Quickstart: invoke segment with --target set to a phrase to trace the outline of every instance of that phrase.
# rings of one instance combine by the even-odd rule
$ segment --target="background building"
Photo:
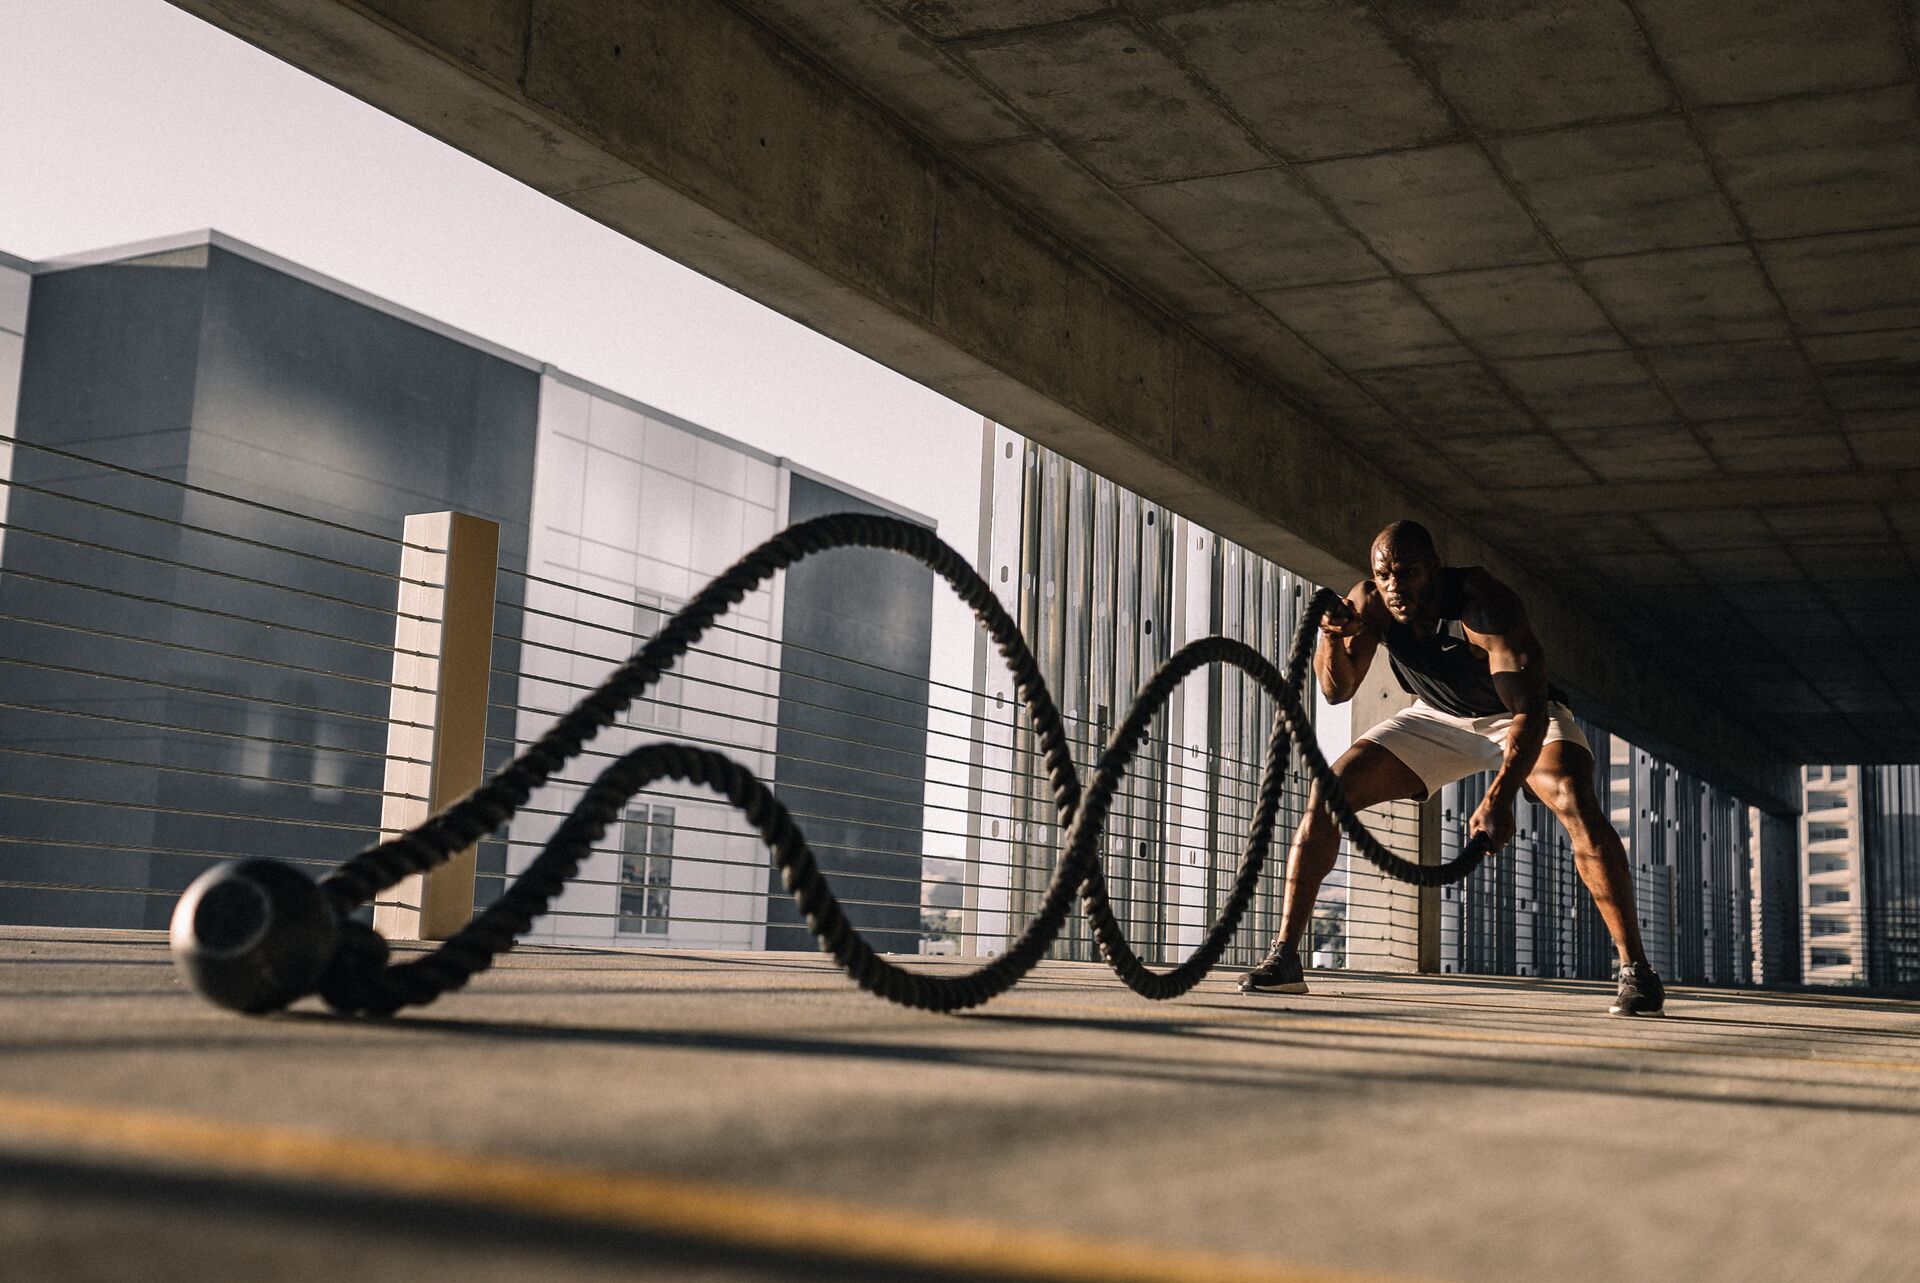
[[[0,560],[0,736],[0,920],[141,927],[164,924],[175,892],[214,857],[264,853],[330,864],[375,839],[383,786],[401,524],[408,513],[455,509],[498,521],[502,533],[487,762],[496,767],[604,676],[698,585],[796,514],[853,508],[915,515],[212,232],[0,272],[0,369],[29,278],[33,322],[24,328],[9,531]],[[742,606],[684,667],[482,850],[481,901],[532,854],[581,785],[633,742],[665,735],[721,746],[772,777],[842,887],[853,917],[881,949],[914,949],[919,915],[919,797],[873,776],[922,778],[931,573],[906,562],[830,553]],[[745,947],[786,942],[764,852],[733,813],[711,799],[665,793],[639,800],[544,931],[553,940]],[[816,650],[830,635],[840,660],[882,671],[893,708],[884,733],[851,733],[842,721],[868,711],[874,682],[825,682]]]
[[[1864,900],[1863,878],[1865,862],[1860,804],[1860,771],[1848,766],[1822,766],[1803,768],[1804,807],[1800,821],[1802,858],[1801,913],[1805,925],[1802,973],[1809,984],[1853,984],[1866,978],[1860,913]]]
[[[1909,766],[1826,766],[1804,768],[1802,912],[1806,923],[1804,954],[1805,976],[1809,983],[1903,988],[1920,982],[1920,768]]]
[[[1241,638],[1267,656],[1285,656],[1313,585],[997,424],[984,429],[980,566],[1025,633],[1065,720],[1073,756],[1082,780],[1155,667],[1190,640],[1216,633]],[[1115,801],[1104,839],[1105,871],[1116,912],[1135,948],[1149,961],[1176,961],[1198,945],[1229,888],[1242,856],[1274,714],[1274,703],[1237,669],[1214,666],[1188,677],[1157,721]],[[1051,877],[1062,837],[1031,732],[1004,666],[982,635],[977,648],[974,796],[961,935],[964,951],[995,954],[1031,920]],[[1304,806],[1305,784],[1295,772],[1286,785],[1269,866],[1227,960],[1233,964],[1261,951],[1279,923],[1285,843]],[[1343,888],[1337,875],[1323,894],[1313,945],[1323,965],[1341,965],[1350,934],[1380,929],[1346,922]],[[1074,916],[1056,948],[1060,957],[1093,957],[1084,919]]]

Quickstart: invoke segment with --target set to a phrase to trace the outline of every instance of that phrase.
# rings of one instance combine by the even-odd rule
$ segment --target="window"
[[[633,702],[627,715],[632,724],[670,730],[679,730],[684,699],[684,681],[681,671],[688,659],[684,656],[675,661],[675,667],[662,675],[643,697]],[[645,645],[682,606],[652,593],[638,592],[636,598],[633,631],[636,637],[635,650]]]
[[[1847,825],[1827,823],[1809,822],[1807,832],[1808,843],[1845,840],[1850,836]]]
[[[1847,804],[1843,795],[1828,791],[1813,790],[1807,793],[1805,806],[1808,811],[1819,811],[1842,807]]]
[[[636,804],[625,808],[622,824],[618,930],[629,934],[667,935],[670,914],[671,874],[675,812],[672,806]]]
[[[1816,967],[1843,967],[1851,965],[1851,954],[1844,950],[1816,948],[1811,951],[1811,966]]]

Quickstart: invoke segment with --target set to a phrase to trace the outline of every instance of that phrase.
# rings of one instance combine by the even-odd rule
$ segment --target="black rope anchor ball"
[[[170,925],[170,944],[175,963],[195,991],[214,1004],[251,1015],[274,1011],[315,990],[339,950],[342,924],[334,904],[317,884],[293,866],[263,857],[225,862],[206,871],[191,884],[177,904]]]

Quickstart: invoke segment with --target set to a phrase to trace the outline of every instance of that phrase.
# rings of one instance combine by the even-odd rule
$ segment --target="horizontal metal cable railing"
[[[259,854],[318,871],[379,837],[383,804],[427,804],[418,788],[392,786],[391,770],[431,764],[385,742],[394,729],[431,731],[388,705],[395,692],[432,697],[431,688],[394,678],[396,656],[431,663],[433,652],[396,641],[400,629],[437,620],[400,604],[403,591],[437,584],[401,571],[402,553],[437,551],[395,533],[222,490],[61,447],[1,437],[20,461],[44,454],[58,469],[15,465],[0,541],[0,783],[0,905],[12,920],[158,926],[184,883],[215,862]],[[843,903],[884,950],[913,953],[936,937],[969,952],[992,953],[1021,928],[1022,898],[1051,875],[1062,836],[1052,814],[1023,810],[1042,772],[1013,708],[960,682],[795,641],[768,622],[721,621],[638,713],[670,725],[627,724],[583,754],[584,773],[561,775],[506,829],[483,842],[478,897],[487,900],[566,812],[559,799],[635,739],[667,732],[763,762],[828,861]],[[767,943],[788,902],[743,826],[673,790],[654,790],[642,804],[674,811],[672,852],[637,850],[617,823],[586,874],[549,916],[550,939],[641,944]],[[1115,912],[1150,958],[1174,957],[1217,909],[1249,810],[1214,797],[1223,783],[1249,790],[1259,771],[1258,749],[1185,745],[1156,729],[1142,748],[1142,765],[1117,789],[1109,882]],[[568,581],[566,568],[518,565],[516,550],[499,570],[487,707],[487,762],[506,761],[651,634],[612,619],[645,603]],[[1088,763],[1102,747],[1094,721],[1069,717],[1067,746]],[[1404,936],[1413,927],[1390,913],[1357,913],[1342,929]],[[1182,851],[1201,846],[1208,864],[1183,863]],[[983,735],[1005,741],[976,762]],[[656,821],[636,819],[641,848]],[[649,883],[649,860],[670,871]]]

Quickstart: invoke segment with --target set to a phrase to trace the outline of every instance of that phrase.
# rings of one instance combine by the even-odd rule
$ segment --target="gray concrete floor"
[[[155,934],[9,929],[0,935],[0,1258],[7,1278],[704,1279],[910,1277],[906,1269],[742,1247],[722,1228],[692,1235],[578,1224],[564,1206],[546,1212],[395,1194],[351,1175],[234,1173],[225,1162],[120,1146],[112,1121],[135,1109],[254,1128],[285,1128],[601,1170],[719,1183],[742,1209],[787,1193],[924,1218],[936,1237],[949,1218],[1254,1257],[1301,1271],[1476,1279],[1920,1278],[1920,1006],[1870,1000],[1680,989],[1661,1022],[1607,1018],[1605,986],[1569,982],[1319,973],[1308,997],[1245,999],[1225,974],[1172,1004],[1145,1003],[1096,965],[1051,964],[983,1011],[947,1018],[904,1011],[855,991],[823,957],[527,950],[433,1007],[386,1022],[339,1021],[313,1005],[263,1020],[216,1011],[182,989]],[[45,1134],[29,1117],[43,1100],[79,1105],[106,1122],[86,1143]]]

